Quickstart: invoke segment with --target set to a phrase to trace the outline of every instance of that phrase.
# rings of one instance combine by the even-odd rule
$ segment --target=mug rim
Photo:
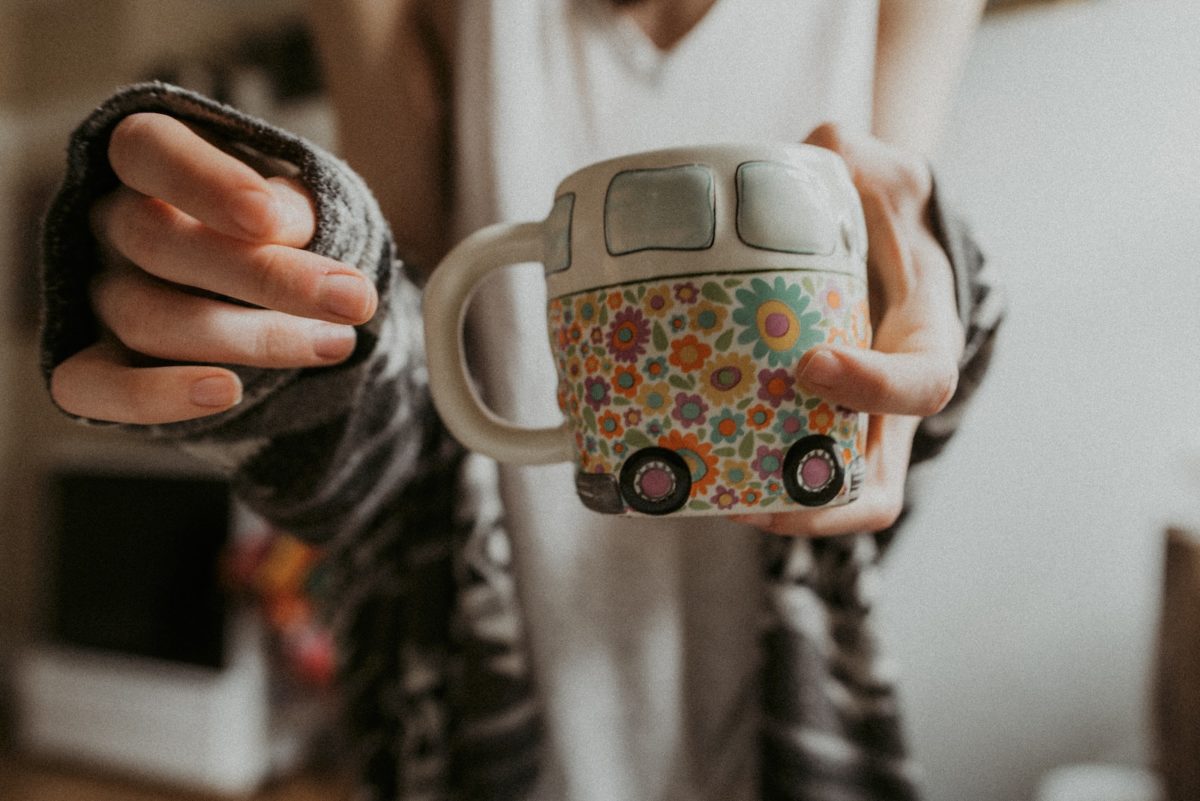
[[[662,167],[668,164],[685,165],[704,159],[728,163],[761,160],[804,161],[810,158],[844,166],[842,158],[829,149],[816,145],[798,142],[731,142],[673,146],[632,152],[592,162],[573,171],[559,182],[553,195],[557,199],[577,184],[590,180],[593,174],[602,175],[633,169]]]

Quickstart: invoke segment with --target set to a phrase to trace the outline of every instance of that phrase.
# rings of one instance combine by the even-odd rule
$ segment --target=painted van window
[[[776,162],[756,161],[742,164],[737,171],[738,208],[736,222],[739,238],[748,245],[761,249],[807,255],[826,255],[834,253],[839,239],[839,226],[831,213],[827,191],[806,173],[796,168]]]
[[[605,201],[605,236],[607,248],[612,256],[653,249],[674,250],[699,250],[711,247],[715,236],[715,207],[714,178],[710,168],[700,165],[685,165],[661,169],[630,170],[617,174],[610,183]]]
[[[571,266],[571,227],[575,196],[572,192],[557,198],[544,224],[544,267],[546,275],[565,271]]]

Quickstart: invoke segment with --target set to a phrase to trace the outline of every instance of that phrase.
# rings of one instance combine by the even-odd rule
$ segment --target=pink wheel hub
[[[675,484],[674,478],[670,470],[663,465],[656,463],[652,463],[644,468],[638,477],[637,484],[638,489],[645,498],[652,500],[658,500],[667,496],[674,490]]]
[[[805,488],[811,491],[819,490],[828,484],[834,476],[834,467],[830,463],[827,455],[822,452],[814,452],[807,455],[802,463],[799,472],[800,479]]]

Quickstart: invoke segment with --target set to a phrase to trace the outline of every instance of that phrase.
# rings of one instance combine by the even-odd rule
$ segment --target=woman
[[[875,350],[862,355],[822,348],[800,364],[796,379],[823,396],[873,414],[866,490],[848,507],[732,522],[624,524],[584,513],[571,492],[569,468],[504,469],[498,483],[490,465],[462,455],[431,417],[419,366],[414,285],[377,254],[384,235],[357,179],[334,163],[220,109],[160,88],[119,98],[81,131],[80,152],[107,154],[107,165],[76,169],[50,222],[50,304],[46,362],[54,399],[68,413],[172,436],[229,464],[247,501],[293,531],[332,542],[343,653],[342,676],[371,797],[635,799],[917,797],[890,685],[878,669],[863,587],[887,534],[902,513],[907,466],[941,447],[968,392],[955,392],[961,366],[970,388],[984,365],[996,319],[974,258],[949,260],[960,241],[936,205],[924,160],[934,143],[980,3],[877,0],[614,0],[317,2],[311,8],[346,158],[376,194],[402,258],[426,270],[463,234],[497,219],[539,219],[558,179],[590,161],[637,149],[725,140],[805,140],[840,152],[853,172],[869,221]],[[538,301],[538,279],[517,271],[471,314],[486,390],[499,412],[531,424],[556,415],[544,330],[512,313]],[[56,282],[71,260],[98,261],[70,232],[85,207],[105,257],[84,297],[87,270]]]

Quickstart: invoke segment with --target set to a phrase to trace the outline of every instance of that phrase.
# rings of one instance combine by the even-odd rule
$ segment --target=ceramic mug
[[[871,344],[866,281],[866,230],[860,202],[844,163],[832,152],[815,146],[750,144],[671,149],[631,155],[588,166],[562,180],[545,221],[488,226],[467,238],[443,260],[429,281],[423,306],[432,397],[448,428],[465,446],[509,463],[575,462],[577,493],[587,508],[613,514],[741,514],[848,503],[858,495],[862,479],[867,417],[800,391],[794,376],[803,353],[822,343],[866,349]],[[497,268],[536,261],[545,267],[549,342],[558,373],[558,404],[566,419],[556,428],[526,428],[501,419],[481,402],[466,371],[462,330],[467,301],[479,279]]]

